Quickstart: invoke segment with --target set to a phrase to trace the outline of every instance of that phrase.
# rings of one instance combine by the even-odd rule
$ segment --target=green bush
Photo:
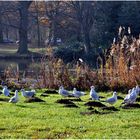
[[[59,47],[56,49],[54,54],[56,58],[57,57],[63,59],[64,62],[71,62],[76,60],[80,58],[83,58],[84,54],[84,45],[82,43],[78,42],[73,42],[75,43],[72,43],[69,45]]]

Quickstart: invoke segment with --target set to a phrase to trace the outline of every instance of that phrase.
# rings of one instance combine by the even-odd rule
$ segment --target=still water
[[[40,59],[33,60],[35,61],[33,62],[32,60],[28,59],[1,59],[0,62],[0,72],[3,73],[3,71],[9,67],[13,70],[17,70],[17,69],[21,72],[31,71],[36,72],[39,70],[40,63]]]

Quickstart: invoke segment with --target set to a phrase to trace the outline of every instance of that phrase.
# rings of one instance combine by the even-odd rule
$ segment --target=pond
[[[9,66],[12,70],[16,70],[18,69],[21,73],[26,72],[37,72],[39,69],[40,61],[41,63],[40,59],[36,59],[33,61],[30,59],[1,59],[0,62],[0,73],[3,73],[5,69],[7,69]]]

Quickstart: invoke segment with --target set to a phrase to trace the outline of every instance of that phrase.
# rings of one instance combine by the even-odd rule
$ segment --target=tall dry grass
[[[140,84],[140,36],[139,38],[135,38],[131,35],[130,31],[130,27],[128,32],[126,36],[123,29],[125,28],[120,27],[117,39],[114,39],[114,40],[110,49],[106,55],[105,54],[105,59],[106,61],[105,66],[102,62],[100,68],[96,70],[91,69],[85,62],[82,62],[78,60],[75,64],[66,64],[60,59],[54,57],[52,47],[48,47],[46,51],[47,57],[42,57],[40,65],[40,72],[36,73],[35,74],[35,86],[38,88],[54,88],[58,89],[59,86],[62,85],[67,88],[72,89],[70,88],[76,87],[83,90],[85,89],[89,89],[91,85],[95,86],[97,90],[103,91],[110,90],[115,90],[126,91],[134,86],[138,84]],[[22,79],[21,78],[19,74],[19,70],[17,68],[17,72],[13,72],[9,67],[5,72],[5,80],[11,77],[15,77],[18,80]],[[29,82],[24,84],[27,85],[25,86],[30,85],[30,82]]]
[[[116,89],[119,90],[127,90],[138,84],[140,84],[140,38],[134,38],[130,33],[130,27],[127,35],[123,34],[122,36],[121,32],[121,28],[119,31],[120,31],[117,41],[114,41],[111,47],[110,52],[107,57],[109,57],[108,58],[104,67],[105,74],[104,78],[106,79],[106,85],[110,88],[114,90]]]

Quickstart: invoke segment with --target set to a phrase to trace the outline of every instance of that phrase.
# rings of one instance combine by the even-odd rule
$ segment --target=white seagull
[[[59,94],[64,97],[66,97],[70,95],[69,91],[65,90],[63,86],[60,86],[59,89]]]
[[[127,92],[129,93],[125,96],[124,101],[122,104],[124,104],[128,102],[132,91],[132,89],[131,89]]]
[[[10,93],[7,87],[8,86],[4,86],[2,92],[5,96],[10,96]]]
[[[117,92],[113,92],[113,96],[107,99],[106,102],[107,102],[112,105],[117,102]]]
[[[12,103],[17,103],[18,101],[18,91],[16,89],[15,94],[12,98],[10,98],[9,102]]]
[[[26,91],[23,89],[21,89],[22,95],[26,98],[32,98],[35,94],[35,90],[27,91]]]
[[[135,102],[137,97],[137,93],[136,88],[133,88],[130,95],[128,96],[127,100],[124,100],[124,103],[129,104],[131,104]]]
[[[140,92],[140,88],[137,84],[136,89],[137,94],[139,94]]]
[[[99,96],[97,94],[95,90],[95,88],[96,87],[92,86],[91,85],[90,96],[92,99],[93,100],[99,100]]]
[[[79,98],[80,98],[80,97],[85,95],[85,93],[80,91],[77,91],[75,87],[73,90],[73,96]]]

